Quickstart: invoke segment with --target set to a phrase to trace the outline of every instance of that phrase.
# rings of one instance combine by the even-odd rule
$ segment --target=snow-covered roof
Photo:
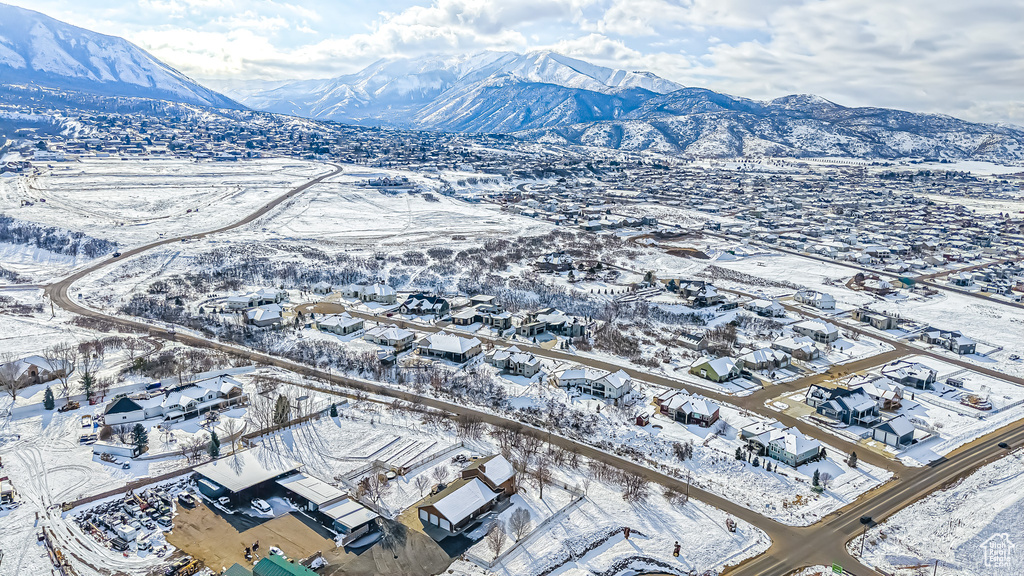
[[[603,377],[609,373],[606,371],[590,367],[580,366],[564,370],[559,377],[560,380],[574,380],[583,379],[589,381],[595,381]]]
[[[474,512],[482,508],[497,498],[499,494],[493,491],[478,478],[471,478],[433,503],[433,507],[446,519],[453,525],[457,525],[468,517]],[[456,481],[455,485],[463,481]]]
[[[629,387],[631,382],[631,377],[621,369],[614,373],[608,374],[601,379],[609,386],[617,390]]]
[[[420,342],[420,346],[433,350],[453,353],[462,354],[481,344],[480,340],[476,338],[467,338],[442,332],[438,332],[427,336]]]
[[[301,473],[276,480],[276,483],[306,499],[320,507],[336,501],[345,497],[345,493],[338,489],[316,478],[307,476]]]
[[[237,492],[298,469],[302,464],[264,448],[258,447],[238,452],[197,467],[193,470],[198,474],[222,486],[232,492]]]
[[[498,454],[487,458],[483,458],[475,462],[466,469],[478,468],[485,477],[495,486],[499,486],[513,477],[515,471],[511,463],[501,454]]]
[[[346,498],[340,501],[321,508],[319,511],[346,527],[351,531],[377,518],[379,515],[360,504],[350,499]]]
[[[879,428],[884,427],[888,427],[892,432],[901,437],[914,432],[915,428],[908,417],[905,415],[900,415],[878,426]]]
[[[809,319],[800,322],[794,325],[794,329],[798,328],[813,331],[826,333],[827,334],[838,333],[838,328],[830,322],[818,319]]]

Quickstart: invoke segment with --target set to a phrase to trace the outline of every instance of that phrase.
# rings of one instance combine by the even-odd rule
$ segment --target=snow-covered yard
[[[933,494],[888,518],[885,522],[868,530],[864,547],[863,562],[890,572],[905,566],[930,565],[939,560],[938,573],[953,576],[1012,573],[1019,562],[1019,552],[1024,546],[1024,456],[1018,451],[982,468],[950,488]],[[848,544],[852,553],[859,553],[861,538],[855,538]]]

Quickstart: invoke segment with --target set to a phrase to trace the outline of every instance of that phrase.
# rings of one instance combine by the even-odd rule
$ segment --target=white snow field
[[[950,576],[975,576],[983,574],[1014,574],[1024,545],[1024,454],[1017,451],[979,470],[950,488],[933,494],[894,515],[878,526],[868,530],[862,562],[891,573],[905,566],[928,565],[927,574],[931,574],[934,561],[939,560],[938,574]],[[854,553],[860,552],[861,538],[854,538],[847,547]],[[900,570],[897,574],[915,574],[919,572]],[[1001,551],[1009,551],[1008,557],[1000,556]]]

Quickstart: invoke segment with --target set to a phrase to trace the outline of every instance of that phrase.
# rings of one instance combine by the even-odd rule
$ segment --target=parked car
[[[231,503],[229,498],[225,496],[221,496],[223,497],[218,498],[218,503],[223,506],[225,507],[229,507]]]
[[[187,493],[183,493],[178,496],[178,503],[187,509],[191,509],[195,507],[197,503],[195,499],[191,495]]]
[[[60,412],[65,412],[73,410],[80,408],[80,404],[76,401],[68,401],[65,405],[60,407],[58,410]]]
[[[170,516],[161,516],[156,519],[156,523],[161,527],[169,530],[172,526],[172,521]]]
[[[272,510],[268,503],[262,499],[256,498],[251,501],[252,507],[261,513],[267,514],[272,512]]]

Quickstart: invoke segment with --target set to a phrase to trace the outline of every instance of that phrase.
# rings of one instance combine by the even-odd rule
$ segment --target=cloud
[[[681,83],[765,100],[790,93],[816,93],[842,104],[883,106],[945,113],[973,120],[1024,122],[1019,87],[1024,76],[1024,43],[1019,41],[1024,0],[775,0],[381,0],[364,4],[331,0],[140,0],[134,4],[116,0],[91,0],[87,4],[65,0],[7,0],[90,29],[126,37],[190,76],[218,78],[314,78],[353,72],[380,58],[502,50],[552,49],[574,57],[617,68],[646,69]]]

